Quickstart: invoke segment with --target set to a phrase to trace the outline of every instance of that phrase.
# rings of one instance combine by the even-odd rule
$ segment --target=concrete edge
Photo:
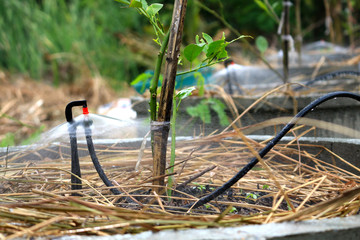
[[[322,239],[332,240],[343,239],[359,239],[360,233],[360,215],[342,218],[338,218],[319,220],[311,220],[296,222],[272,223],[260,225],[250,225],[237,227],[206,229],[171,230],[162,231],[155,233],[148,231],[139,234],[131,235],[131,234],[107,236],[102,237],[94,236],[65,236],[55,239],[60,240],[132,240],[142,240],[146,239],[161,240],[179,240],[183,239],[190,240],[203,240],[207,239],[211,240],[228,239],[270,240],[291,239],[305,239],[309,240]]]

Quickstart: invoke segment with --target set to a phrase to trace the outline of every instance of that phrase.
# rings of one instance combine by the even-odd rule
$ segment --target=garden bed
[[[255,168],[223,195],[208,204],[196,209],[182,208],[184,204],[194,203],[201,197],[219,187],[247,163],[252,156],[252,151],[260,149],[265,143],[257,137],[241,139],[236,132],[227,132],[222,134],[178,142],[174,177],[177,186],[171,199],[152,190],[151,153],[150,148],[145,148],[139,170],[135,171],[139,151],[138,146],[117,144],[96,146],[99,159],[109,177],[123,194],[119,196],[113,195],[99,178],[92,165],[90,157],[84,154],[80,160],[82,169],[83,189],[75,192],[81,196],[75,197],[70,189],[70,156],[64,151],[67,147],[63,144],[57,149],[46,147],[56,154],[51,157],[46,154],[30,161],[19,160],[23,152],[9,153],[1,156],[1,232],[10,239],[22,236],[58,236],[78,234],[93,235],[108,235],[130,233],[138,233],[149,230],[156,232],[167,229],[177,229],[227,227],[294,220],[319,219],[348,216],[357,214],[360,206],[358,198],[360,191],[357,187],[360,180],[356,173],[360,171],[347,160],[357,156],[352,155],[340,156],[322,144],[304,142],[296,138],[277,145]],[[341,144],[355,150],[358,145],[341,140]],[[36,156],[39,149],[31,149],[32,155]],[[130,203],[125,202],[129,197],[133,199]]]

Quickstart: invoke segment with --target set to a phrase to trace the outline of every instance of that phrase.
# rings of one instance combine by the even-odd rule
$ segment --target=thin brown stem
[[[153,177],[165,175],[167,142],[169,131],[169,123],[171,115],[173,96],[175,85],[175,80],[178,62],[178,57],[180,53],[180,49],[187,3],[187,0],[175,0],[171,28],[169,29],[170,33],[167,53],[165,67],[164,79],[161,91],[158,115],[158,124],[157,128],[154,132],[154,143],[153,166],[154,166],[153,173]],[[164,186],[164,177],[158,178],[153,181],[153,185],[158,186]],[[160,189],[155,186],[153,190],[159,192]]]

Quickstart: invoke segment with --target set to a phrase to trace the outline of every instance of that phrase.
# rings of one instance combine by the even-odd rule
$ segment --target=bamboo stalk
[[[160,98],[158,116],[158,122],[164,124],[159,126],[154,132],[154,143],[153,166],[153,175],[155,178],[152,185],[164,186],[164,177],[156,178],[158,176],[162,176],[165,174],[166,162],[166,154],[167,142],[169,131],[169,124],[171,113],[174,89],[175,87],[175,79],[177,70],[178,58],[180,51],[186,8],[187,4],[187,0],[175,0],[171,26],[170,31],[168,47],[166,59],[164,78]],[[157,192],[160,190],[157,186],[152,189]]]

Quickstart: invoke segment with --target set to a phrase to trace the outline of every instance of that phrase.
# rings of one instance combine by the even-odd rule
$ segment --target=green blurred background
[[[152,29],[145,18],[132,9],[112,0],[0,0],[0,69],[10,73],[20,73],[25,74],[36,80],[49,82],[56,86],[66,83],[73,83],[83,74],[101,74],[113,88],[117,90],[134,79],[139,74],[145,70],[153,68],[158,48],[152,40],[153,36]],[[242,34],[247,34],[255,37],[259,35],[265,36],[272,45],[279,48],[276,22],[252,0],[206,0],[198,1],[215,11]],[[193,0],[189,0],[184,33],[184,44],[189,43],[193,41],[196,34],[207,33],[213,36],[224,30],[222,23],[210,13],[202,8]],[[304,33],[304,42],[316,41],[321,39],[329,40],[329,36],[325,36],[325,11],[323,1],[301,0],[302,29]],[[349,10],[347,6],[348,0],[328,0],[332,6],[341,6],[340,12],[334,12],[333,21],[336,34],[336,43],[342,45],[348,45],[347,16],[350,11],[356,22],[360,17],[360,1],[350,0],[353,9]],[[173,1],[158,1],[149,1],[149,4],[156,2],[163,3],[164,7],[159,14],[166,28],[170,22]],[[268,0],[274,7],[275,12],[280,15],[282,8],[281,1]],[[359,40],[359,26],[355,23],[353,33]],[[291,7],[291,23],[295,26],[294,7]],[[228,39],[235,37],[229,34]]]

